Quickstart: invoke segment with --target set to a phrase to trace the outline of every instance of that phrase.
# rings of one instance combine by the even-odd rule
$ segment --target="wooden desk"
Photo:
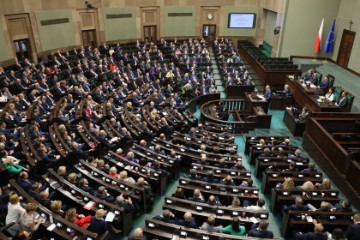
[[[230,86],[226,86],[227,99],[228,98],[242,98],[245,96],[246,92],[253,92],[255,88],[255,85],[245,86],[247,85],[234,85]]]
[[[306,214],[311,217],[321,222],[327,232],[332,232],[336,228],[341,228],[345,232],[349,225],[353,224],[351,217],[356,213],[352,212],[319,212],[305,211],[307,212],[299,211],[294,211],[290,210],[288,214],[284,214],[282,220],[281,228],[280,229],[283,234],[285,238],[289,236],[291,232],[295,229],[304,233],[313,231],[314,227],[313,223],[309,222],[305,219],[303,220],[301,219],[302,215]]]
[[[307,107],[313,112],[340,112],[342,109],[335,105],[335,103],[327,101],[319,103],[317,98],[323,93],[311,88],[309,89],[303,86],[300,81],[296,79],[292,79],[288,76],[286,79],[286,84],[288,84],[290,89],[293,93],[294,99],[293,105],[299,109],[301,109],[306,106]]]
[[[306,120],[299,121],[295,121],[295,119],[291,111],[289,110],[285,110],[285,112],[283,120],[285,124],[291,133],[295,136],[302,136],[306,126],[307,122]]]
[[[291,106],[291,104],[293,100],[293,96],[292,95],[290,96],[273,96],[271,97],[270,106],[269,108],[273,110],[285,110],[285,108]]]
[[[267,105],[267,101],[265,99],[258,97],[255,98],[252,92],[247,92],[245,93],[245,97],[250,103],[250,107],[255,107],[260,106],[264,109],[266,109]]]

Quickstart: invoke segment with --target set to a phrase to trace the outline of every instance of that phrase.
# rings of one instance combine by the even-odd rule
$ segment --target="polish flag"
[[[323,29],[324,18],[323,17],[320,27],[315,43],[315,53],[316,53],[320,52],[321,48],[321,41]]]

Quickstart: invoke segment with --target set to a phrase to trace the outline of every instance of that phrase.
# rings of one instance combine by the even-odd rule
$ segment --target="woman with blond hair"
[[[87,227],[91,220],[91,215],[85,216],[81,214],[77,214],[76,209],[74,208],[70,208],[66,213],[65,219],[70,222],[76,224],[81,227]]]
[[[229,207],[233,208],[237,208],[242,207],[240,205],[241,203],[239,198],[235,197],[234,196],[232,203]]]
[[[19,221],[21,214],[22,214],[26,211],[25,210],[20,204],[20,199],[18,195],[15,193],[13,192],[9,194],[9,196],[8,211],[6,217],[5,223],[6,225],[13,222],[17,223]]]
[[[330,190],[332,189],[330,181],[328,178],[325,178],[323,179],[321,185],[320,183],[316,183],[315,186],[317,189]]]
[[[40,224],[45,222],[45,219],[42,218],[36,219],[35,218],[37,207],[37,206],[35,203],[31,202],[28,203],[27,203],[25,207],[25,211],[20,215],[20,223],[22,227],[26,230],[30,232],[34,232],[39,228]]]
[[[295,186],[294,180],[292,178],[288,177],[289,178],[285,178],[284,182],[280,185],[280,187],[286,190],[290,190],[294,188]]]
[[[315,188],[314,184],[310,181],[305,181],[307,182],[304,182],[302,186],[300,188],[305,191],[310,191],[315,189]]]
[[[29,170],[27,169],[22,166],[18,164],[16,164],[14,163],[14,159],[12,158],[7,158],[4,165],[6,170],[10,173],[15,174],[19,173],[24,170],[27,171]]]

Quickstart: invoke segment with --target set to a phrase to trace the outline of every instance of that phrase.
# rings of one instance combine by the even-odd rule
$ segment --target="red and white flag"
[[[321,48],[321,41],[323,29],[324,18],[323,17],[320,27],[315,43],[315,53],[316,53],[320,52]]]

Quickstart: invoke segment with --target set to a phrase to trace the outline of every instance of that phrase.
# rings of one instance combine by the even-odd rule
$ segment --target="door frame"
[[[94,33],[94,46],[91,47],[96,47],[94,48],[98,47],[97,38],[96,29],[88,29],[86,30],[81,30],[81,36],[82,44],[84,45],[83,33],[86,32],[90,32],[90,31]]]
[[[15,41],[16,42],[26,41],[28,43],[26,44],[28,55],[27,60],[28,58],[31,62],[32,60],[32,55],[31,40],[28,38],[24,38],[22,39],[17,39],[12,41],[13,46],[15,51],[15,56],[17,57],[15,45]],[[19,62],[24,60],[22,59],[18,59]],[[20,52],[22,52],[21,48],[20,46]]]
[[[155,27],[155,32],[154,30],[155,35],[155,39],[154,43],[155,45],[158,39],[157,38],[157,25],[146,25],[144,26],[143,27],[144,40],[144,42],[146,37],[145,34],[145,28],[150,27]],[[151,42],[150,40],[149,42]]]
[[[203,24],[202,31],[202,36],[206,41],[204,34],[204,32],[205,26],[212,27],[214,27],[215,31],[214,40],[217,38],[216,33],[217,35],[216,27],[217,29],[217,24]],[[207,43],[211,45],[212,45],[212,41],[210,42]],[[210,31],[209,32],[210,34]]]
[[[343,40],[344,36],[345,33],[351,35],[353,35],[355,40],[356,34],[357,33],[346,29],[344,29],[341,37],[341,40],[338,52],[336,63],[339,65],[340,57],[341,56],[340,51],[342,50],[344,42]],[[352,53],[350,52],[349,60],[348,61],[345,67],[344,65],[343,67],[347,68],[350,58],[351,54]],[[352,51],[353,46],[354,42],[353,43],[351,47],[351,50]]]

